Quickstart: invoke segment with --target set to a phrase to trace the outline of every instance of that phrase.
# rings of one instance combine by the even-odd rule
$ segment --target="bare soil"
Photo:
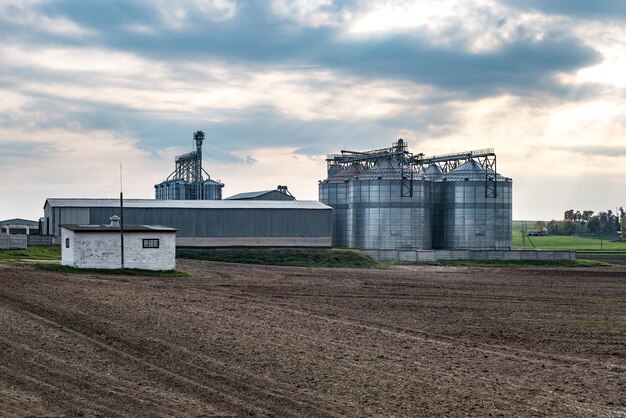
[[[612,254],[607,253],[601,254],[582,253],[577,255],[577,258],[582,259],[588,259],[600,261],[611,264],[618,265],[626,265],[626,253]]]
[[[424,267],[405,266],[386,271],[277,267],[180,260],[178,268],[194,273],[190,278],[125,277],[69,274],[0,266],[0,416],[241,416],[249,415],[274,416],[626,416],[626,267],[588,269]]]

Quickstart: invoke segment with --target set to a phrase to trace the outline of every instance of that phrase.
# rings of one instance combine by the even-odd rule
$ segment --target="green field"
[[[385,268],[386,264],[379,262],[370,256],[358,250],[346,249],[319,249],[255,248],[212,249],[208,248],[179,248],[176,252],[177,258],[182,258],[226,262],[290,266],[314,267],[349,268]]]
[[[592,238],[586,238],[574,236],[553,236],[540,236],[530,237],[537,249],[562,250],[591,251],[626,251],[626,241],[611,241]],[[521,233],[521,223],[524,221],[513,221],[513,248],[524,248]],[[527,231],[532,231],[535,221],[527,221]],[[534,248],[527,238],[526,244],[526,248]]]
[[[31,260],[61,260],[61,246],[31,246],[24,250],[0,250],[0,260],[24,260],[22,259]]]
[[[436,262],[437,265],[460,266],[465,266],[470,267],[474,266],[485,267],[599,267],[610,266],[610,264],[601,261],[584,259],[578,259],[574,261],[556,260],[449,260]]]

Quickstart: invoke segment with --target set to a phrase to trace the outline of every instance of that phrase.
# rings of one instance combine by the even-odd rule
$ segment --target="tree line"
[[[539,221],[535,223],[534,229],[538,231],[546,231],[550,234],[555,235],[570,235],[590,233],[590,234],[609,233],[615,233],[621,230],[623,236],[626,229],[626,214],[624,208],[620,207],[615,214],[612,210],[600,211],[596,215],[594,211],[586,210],[580,211],[571,209],[564,211],[564,220]]]

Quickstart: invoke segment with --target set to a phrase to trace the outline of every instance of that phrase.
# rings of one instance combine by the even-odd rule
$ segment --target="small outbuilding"
[[[121,230],[118,216],[113,216],[110,225],[93,225],[61,224],[62,265],[80,268],[118,269],[122,267],[121,242]],[[176,236],[176,229],[158,225],[124,225],[123,242],[124,253],[123,268],[129,268],[151,270],[172,270],[176,268],[175,258]]]

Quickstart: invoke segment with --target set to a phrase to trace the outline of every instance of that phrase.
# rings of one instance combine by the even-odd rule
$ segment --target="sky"
[[[500,173],[513,179],[513,219],[561,219],[566,209],[614,210],[626,203],[626,2],[622,0],[292,0],[90,0],[0,0],[0,219],[16,218],[39,219],[47,197],[119,197],[121,163],[125,198],[154,198],[154,187],[174,170],[174,156],[193,150],[192,133],[199,130],[205,131],[204,169],[225,184],[224,197],[245,191],[268,190],[284,183],[299,200],[317,200],[318,180],[325,178],[325,155],[342,149],[359,150],[387,147],[400,137],[407,141],[412,152],[433,155],[494,147]]]

